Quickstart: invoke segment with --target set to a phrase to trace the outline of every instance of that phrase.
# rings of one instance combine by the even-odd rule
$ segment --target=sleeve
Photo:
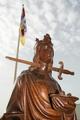
[[[76,106],[75,101],[79,99],[78,98],[73,96],[69,96],[57,94],[51,94],[50,97],[51,101],[51,105],[54,110],[63,112],[68,114],[69,113],[73,112],[74,111]]]

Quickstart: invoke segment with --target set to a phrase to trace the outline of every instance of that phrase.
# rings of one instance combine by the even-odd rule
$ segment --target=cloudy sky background
[[[5,112],[9,99],[15,84],[13,83],[14,75],[14,71],[15,63],[6,59],[5,56],[11,56],[15,57],[16,55],[17,41],[18,41],[19,27],[21,14],[22,4],[24,3],[26,13],[27,29],[26,39],[26,43],[24,47],[20,46],[20,52],[19,57],[23,59],[29,60],[33,61],[32,60],[34,53],[35,38],[38,37],[39,39],[43,39],[43,36],[47,33],[51,34],[52,41],[54,45],[55,56],[54,57],[54,66],[55,66],[59,67],[58,62],[63,59],[65,66],[65,68],[69,69],[75,72],[75,76],[71,76],[63,75],[63,79],[62,81],[58,81],[61,86],[66,92],[66,93],[71,92],[73,96],[74,95],[79,97],[80,98],[80,51],[80,0],[29,0],[4,0],[0,0],[0,117]],[[23,64],[18,64],[18,76],[22,70],[27,69],[28,66],[27,66]],[[57,80],[57,73],[53,73],[53,77]],[[77,102],[80,103],[80,101]]]

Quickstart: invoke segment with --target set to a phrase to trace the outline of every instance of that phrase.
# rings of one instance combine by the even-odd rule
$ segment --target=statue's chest
[[[43,89],[48,91],[48,93],[52,93],[51,92],[55,94],[58,93],[59,87],[58,89],[58,85],[55,81],[51,80],[53,81],[49,80],[38,80],[36,81],[35,81],[34,85],[35,83],[35,85],[40,91],[43,90]]]
[[[35,87],[37,90],[37,91],[39,94],[40,95],[46,100],[48,101],[49,99],[49,94],[53,93],[54,94],[58,94],[59,92],[58,88],[59,90],[58,86],[55,81],[51,80],[45,80],[47,79],[41,80],[42,79],[37,79],[34,83]]]

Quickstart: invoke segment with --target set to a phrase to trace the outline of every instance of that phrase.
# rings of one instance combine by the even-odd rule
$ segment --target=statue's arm
[[[13,112],[17,111],[17,109],[21,111],[22,111],[22,104],[23,100],[22,102],[23,93],[24,83],[23,85],[24,77],[23,75],[21,76],[19,76],[17,80],[16,84],[11,95],[9,102],[6,109],[6,112],[11,112],[15,111]]]
[[[76,105],[75,102],[75,101],[79,99],[76,97],[64,95],[57,94],[55,95],[50,95],[52,107],[54,110],[61,111],[66,113],[70,113],[75,110]]]

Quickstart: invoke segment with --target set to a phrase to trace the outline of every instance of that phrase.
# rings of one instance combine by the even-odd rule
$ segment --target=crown
[[[53,47],[53,44],[52,44],[50,35],[48,33],[45,35],[44,36],[43,40],[38,40],[40,39],[36,38],[37,45],[44,44],[52,45]]]

